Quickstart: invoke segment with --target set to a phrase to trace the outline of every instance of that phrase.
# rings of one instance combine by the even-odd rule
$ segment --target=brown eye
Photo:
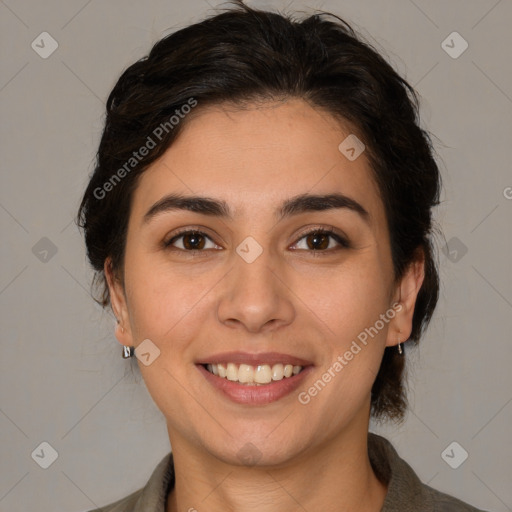
[[[198,231],[189,230],[180,233],[172,238],[167,242],[164,243],[165,247],[189,252],[196,251],[202,251],[205,247],[209,240],[213,246],[207,248],[213,248],[217,247],[205,233]]]
[[[330,252],[337,249],[344,248],[350,248],[350,243],[342,237],[334,233],[333,230],[319,229],[318,228],[305,233],[295,245],[300,245],[304,239],[303,247],[298,247],[298,249],[316,252]],[[334,245],[331,244],[331,240],[335,241]]]
[[[183,235],[183,243],[184,247],[188,250],[194,250],[203,249],[205,245],[205,238],[199,233],[194,232],[187,234]]]
[[[330,236],[323,233],[314,233],[306,236],[308,246],[311,250],[328,249]]]

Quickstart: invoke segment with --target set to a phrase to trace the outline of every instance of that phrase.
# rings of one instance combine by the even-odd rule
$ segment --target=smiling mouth
[[[240,364],[230,363],[221,364],[203,364],[202,366],[210,373],[218,377],[234,382],[250,386],[260,386],[283,380],[297,375],[303,371],[304,367],[285,363],[279,363],[271,365],[265,364],[256,365]]]

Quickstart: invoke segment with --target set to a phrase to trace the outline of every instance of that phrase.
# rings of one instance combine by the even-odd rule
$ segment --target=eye
[[[338,244],[338,248],[349,248],[351,244],[343,237],[335,233],[333,229],[315,228],[303,234],[295,245],[299,245],[302,240],[305,240],[305,247],[298,247],[299,250],[304,250],[311,251],[315,253],[324,252],[330,252],[336,249],[336,244]],[[219,249],[220,247],[214,243],[210,237],[205,233],[201,231],[188,229],[177,233],[174,236],[164,243],[164,247],[174,250],[196,253],[203,252],[207,249]],[[211,246],[207,247],[209,241]],[[333,247],[332,241],[335,242]]]
[[[297,246],[301,240],[305,240],[305,247],[299,248],[301,250],[306,250],[315,252],[331,252],[332,249],[336,250],[336,243],[338,244],[338,248],[349,248],[350,246],[349,242],[344,238],[338,234],[334,233],[334,229],[315,228],[303,234],[296,244]],[[330,243],[333,239],[335,242],[334,246]]]
[[[191,252],[196,251],[200,252],[205,249],[214,249],[218,247],[211,239],[209,236],[202,232],[197,230],[187,230],[178,233],[169,240],[163,243],[166,248],[173,248],[184,251]],[[214,247],[206,247],[208,243],[209,240]],[[175,246],[173,245],[180,239],[179,245]]]

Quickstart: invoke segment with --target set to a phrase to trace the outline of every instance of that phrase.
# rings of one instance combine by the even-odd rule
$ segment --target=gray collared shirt
[[[400,458],[390,442],[384,438],[372,433],[368,433],[368,448],[370,460],[375,472],[380,479],[388,485],[388,491],[381,512],[484,512],[446,494],[440,492],[422,483],[412,469],[404,460]],[[93,510],[88,512],[166,512],[166,503],[167,497],[174,485],[174,470],[172,453],[168,453],[156,467],[147,483],[144,487],[124,498],[102,508]]]

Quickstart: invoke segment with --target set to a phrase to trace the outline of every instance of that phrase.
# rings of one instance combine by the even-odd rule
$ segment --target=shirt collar
[[[133,512],[166,512],[166,503],[168,494],[174,486],[175,482],[173,455],[170,451],[159,463],[153,472],[145,487],[143,488],[137,501]]]
[[[378,478],[388,485],[386,497],[381,512],[395,512],[399,510],[413,510],[417,512],[433,512],[433,506],[430,496],[425,487],[413,470],[404,460],[400,458],[397,452],[387,439],[372,433],[368,433],[368,451],[371,464]]]

